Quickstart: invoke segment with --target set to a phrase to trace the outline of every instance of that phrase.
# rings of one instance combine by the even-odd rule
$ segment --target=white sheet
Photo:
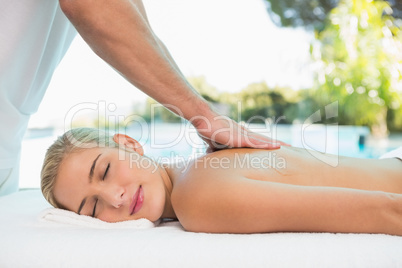
[[[41,211],[50,206],[43,198],[39,190],[20,192],[0,198],[0,267],[160,267],[303,267],[402,267],[402,237],[386,235],[313,233],[285,233],[242,235],[193,233],[185,232],[177,222],[165,224],[149,229],[113,229],[107,230],[49,222],[40,221],[38,217]]]
[[[380,159],[391,158],[398,158],[402,160],[402,147],[400,147],[396,149],[386,153],[380,157]]]
[[[79,215],[76,213],[67,210],[50,207],[45,209],[40,213],[38,217],[40,221],[45,221],[59,223],[64,223],[69,225],[86,227],[98,229],[139,229],[154,228],[159,221],[155,223],[144,218],[143,219],[124,221],[112,223],[103,221],[93,217],[84,215]]]

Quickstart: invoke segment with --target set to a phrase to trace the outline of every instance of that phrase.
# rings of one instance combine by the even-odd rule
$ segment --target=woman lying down
[[[178,219],[186,230],[196,232],[227,233],[253,233],[290,231],[301,232],[380,233],[396,235],[402,235],[402,161],[396,158],[377,160],[340,157],[338,165],[334,167],[314,157],[304,149],[284,146],[276,150],[242,149],[229,149],[216,152],[194,159],[189,163],[157,163],[145,156],[142,148],[136,140],[120,133],[110,137],[96,129],[81,128],[66,132],[48,150],[43,164],[41,188],[46,199],[55,207],[98,218],[108,222],[115,222],[145,218],[151,221],[162,219]],[[339,159],[335,155],[322,155],[328,160]]]

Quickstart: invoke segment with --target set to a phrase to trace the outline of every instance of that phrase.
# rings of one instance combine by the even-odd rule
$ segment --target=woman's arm
[[[291,231],[296,232],[330,232],[353,233],[380,233],[402,235],[402,205],[401,196],[397,194],[341,188],[329,187],[298,186],[271,182],[259,181],[239,177],[234,179],[226,180],[195,179],[186,185],[186,192],[173,201],[180,204],[176,213],[184,228],[190,231],[220,233],[247,233]]]

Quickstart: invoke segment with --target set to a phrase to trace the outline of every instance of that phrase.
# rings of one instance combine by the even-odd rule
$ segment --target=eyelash
[[[96,198],[95,203],[93,210],[92,217],[95,217],[95,213],[97,204],[98,202],[98,198]]]
[[[103,182],[105,179],[107,174],[110,167],[110,163],[109,162],[107,166],[103,177],[102,180]]]

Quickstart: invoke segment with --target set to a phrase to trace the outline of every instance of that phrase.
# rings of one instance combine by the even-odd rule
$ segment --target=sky
[[[208,82],[221,91],[238,92],[249,84],[264,81],[271,86],[289,86],[295,89],[307,87],[311,84],[311,73],[308,68],[310,35],[302,30],[277,28],[272,22],[267,12],[263,0],[156,0],[143,0],[153,30],[166,45],[182,71],[187,76],[205,76]],[[105,63],[95,55],[81,38],[77,36],[66,55],[55,72],[49,88],[37,113],[31,118],[30,127],[44,127],[54,124],[59,124],[74,106],[81,103],[97,103],[104,100],[107,105],[112,104],[124,113],[135,103],[144,102],[146,95],[127,82]]]

